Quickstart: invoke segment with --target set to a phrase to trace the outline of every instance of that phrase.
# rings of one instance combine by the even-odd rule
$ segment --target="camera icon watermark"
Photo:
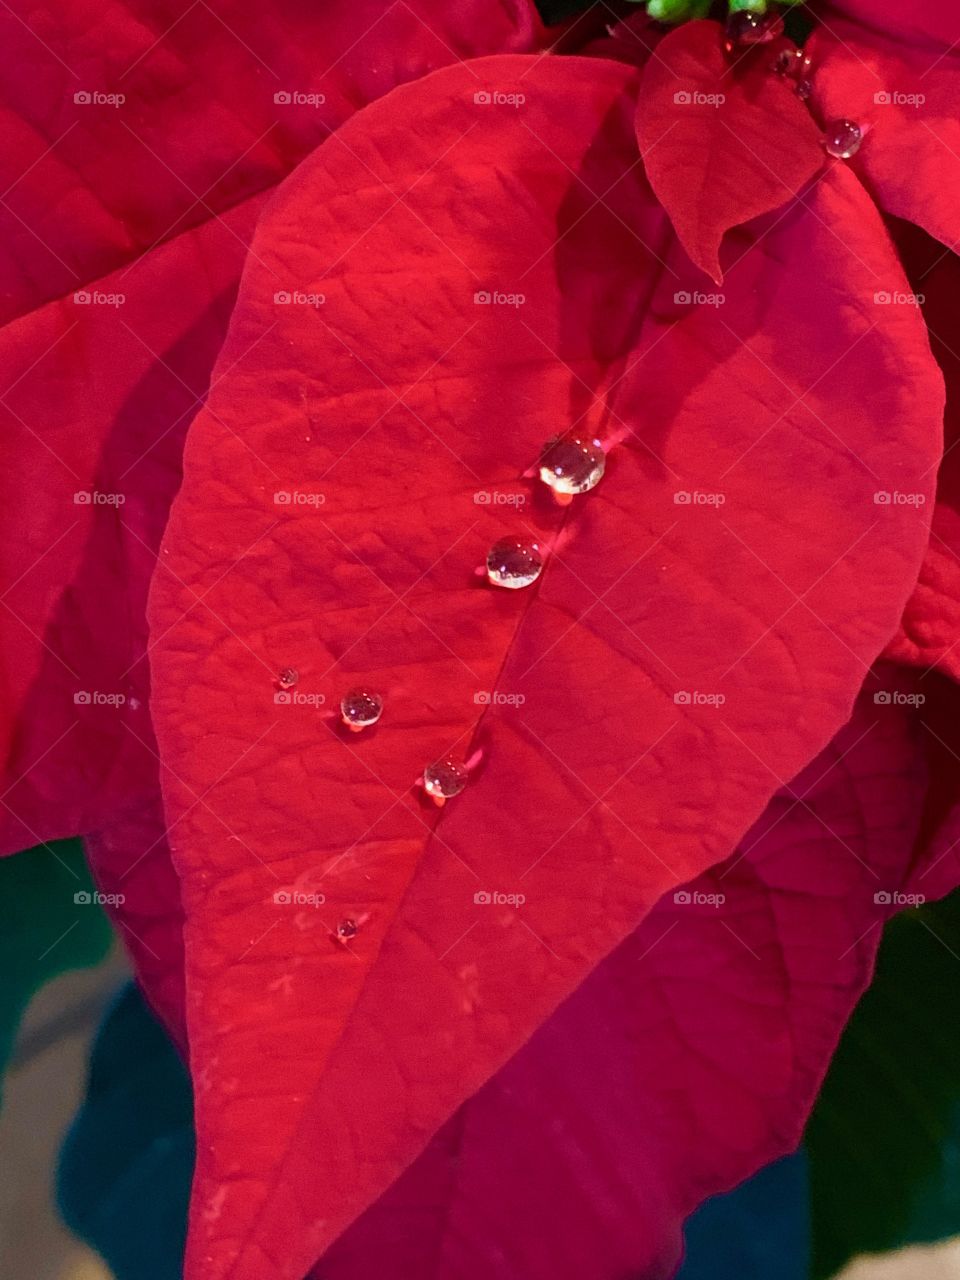
[[[273,101],[275,105],[298,105],[316,108],[325,104],[327,98],[323,93],[306,92],[295,90],[283,90],[274,92]]]
[[[126,95],[122,93],[109,93],[93,90],[73,92],[73,102],[77,105],[104,105],[116,108],[122,106],[126,101]]]
[[[124,505],[126,501],[126,495],[121,493],[106,493],[98,491],[76,491],[73,496],[73,505],[84,506],[110,506],[119,507]]]
[[[126,295],[118,292],[106,292],[94,289],[95,290],[79,290],[74,292],[73,301],[75,305],[93,305],[110,306],[117,308],[123,305],[126,301]]]
[[[887,105],[917,107],[924,105],[927,99],[923,93],[905,93],[897,91],[880,90],[874,93],[873,100],[876,105]]]
[[[706,492],[698,490],[694,491],[675,491],[673,499],[675,505],[711,506],[718,507],[724,505],[726,501],[726,495],[721,492]]]
[[[506,693],[499,691],[476,691],[473,696],[473,700],[476,705],[487,706],[522,706],[526,701],[526,696],[520,693]]]
[[[726,695],[719,692],[709,693],[698,691],[691,691],[683,690],[674,693],[673,698],[675,705],[682,706],[705,706],[718,707],[724,705],[726,701]]]
[[[319,893],[308,893],[292,889],[290,890],[279,890],[274,893],[273,900],[276,905],[307,906],[318,908],[326,902],[325,894]]]
[[[276,491],[273,495],[273,501],[275,505],[284,506],[295,506],[318,507],[324,505],[326,499],[324,493],[293,490],[295,491]]]
[[[473,104],[487,106],[491,105],[510,106],[517,109],[527,101],[526,97],[523,93],[513,92],[505,92],[498,90],[478,90],[473,95]]]
[[[873,494],[873,501],[875,505],[894,506],[910,506],[919,507],[925,505],[927,496],[923,493],[906,493],[894,490],[895,491],[878,491]]]
[[[514,493],[496,490],[482,490],[474,493],[473,502],[477,505],[511,506],[519,508],[525,505],[527,500],[527,495],[520,493]]]
[[[676,305],[688,305],[711,306],[717,308],[725,304],[726,298],[724,294],[711,292],[679,290],[674,293],[673,300]]]
[[[325,694],[308,692],[297,689],[276,690],[273,695],[274,704],[280,706],[301,706],[315,708],[323,707],[326,702]]]
[[[705,106],[720,107],[726,100],[726,96],[721,93],[705,93],[701,91],[679,90],[673,94],[674,104],[685,106]]]
[[[506,292],[495,290],[480,290],[474,292],[473,299],[475,305],[487,305],[510,306],[517,308],[525,304],[526,298],[523,293]]]
[[[97,691],[80,690],[73,693],[73,703],[78,706],[105,706],[116,708],[123,706],[127,700],[126,695],[119,693],[112,693]]]
[[[726,902],[726,895],[722,893],[706,893],[694,890],[676,890],[673,895],[673,901],[675,905],[685,905],[708,906],[718,908]]]
[[[919,707],[924,705],[926,701],[926,695],[922,693],[907,693],[897,690],[883,690],[874,692],[873,699],[874,704],[880,706],[898,706]]]
[[[319,292],[309,292],[293,289],[295,290],[279,290],[274,292],[273,299],[275,305],[294,305],[309,306],[317,308],[326,304],[326,295]]]
[[[874,293],[874,305],[896,305],[921,306],[926,302],[925,294],[911,293],[894,290],[879,290]]]

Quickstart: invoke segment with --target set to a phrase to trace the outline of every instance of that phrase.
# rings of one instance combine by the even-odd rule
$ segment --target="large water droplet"
[[[554,491],[555,496],[561,499],[585,492],[595,487],[605,472],[605,455],[599,441],[588,436],[568,433],[549,441],[545,447],[539,463],[539,478]]]
[[[341,700],[340,706],[343,723],[356,732],[376,723],[382,715],[383,701],[379,694],[363,688],[356,688],[347,692]]]
[[[763,14],[750,10],[740,10],[730,14],[725,27],[725,49],[729,53],[735,48],[767,43],[779,37],[783,32],[784,27],[783,18],[777,13],[772,11]]]
[[[841,159],[847,159],[853,156],[859,150],[863,137],[862,129],[856,122],[845,119],[840,119],[831,122],[827,125],[822,140],[822,144],[829,155]]]
[[[466,768],[460,763],[450,758],[444,758],[429,765],[424,771],[423,783],[425,792],[439,804],[463,791],[469,779]]]
[[[488,578],[491,583],[509,589],[518,589],[528,586],[538,578],[543,568],[543,559],[537,543],[511,537],[500,540],[491,547],[487,555],[486,568]]]
[[[277,686],[280,690],[284,691],[288,690],[296,685],[299,679],[299,674],[297,670],[292,668],[284,668],[277,673],[276,682]]]

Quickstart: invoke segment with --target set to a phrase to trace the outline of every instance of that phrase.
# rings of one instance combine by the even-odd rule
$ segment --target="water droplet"
[[[802,52],[798,49],[784,49],[778,54],[773,66],[774,72],[779,76],[785,78],[791,78],[795,77],[798,59],[802,57]]]
[[[543,568],[543,559],[537,544],[513,537],[500,540],[491,547],[486,557],[486,570],[489,582],[508,589],[518,589],[528,586],[538,578]]]
[[[335,937],[341,944],[345,944],[357,935],[359,926],[357,921],[351,918],[347,918],[340,921],[336,929]]]
[[[855,155],[861,145],[863,134],[861,127],[855,122],[845,119],[831,121],[827,126],[822,141],[823,146],[829,155],[841,159],[847,159]]]
[[[567,433],[550,440],[545,447],[539,463],[539,475],[541,480],[552,489],[559,500],[569,500],[574,495],[589,491],[597,485],[604,474],[605,464],[605,455],[599,441],[590,437]]]
[[[276,683],[280,690],[285,691],[296,685],[299,679],[299,674],[297,670],[292,668],[284,668],[277,674]]]
[[[725,27],[725,49],[729,54],[735,48],[767,43],[777,38],[782,34],[784,27],[783,19],[776,11],[763,14],[750,10],[740,10],[730,14]]]
[[[463,791],[469,779],[466,767],[451,758],[444,758],[431,764],[424,770],[423,785],[427,794],[439,805]]]
[[[783,49],[778,55],[773,65],[774,72],[783,79],[792,82],[797,96],[804,100],[808,99],[812,92],[812,60],[809,54],[800,48]]]
[[[382,715],[383,701],[379,694],[363,688],[356,688],[347,692],[341,700],[340,707],[343,723],[353,731],[359,731],[376,723]]]

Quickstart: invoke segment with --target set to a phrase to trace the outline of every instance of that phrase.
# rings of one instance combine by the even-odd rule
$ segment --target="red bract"
[[[740,234],[722,305],[704,296],[644,178],[634,135],[637,73],[604,61],[497,58],[442,71],[358,115],[298,169],[260,224],[209,402],[189,433],[184,477],[153,585],[155,712],[186,913],[188,1020],[198,1104],[198,1169],[188,1276],[293,1279],[417,1155],[440,1124],[510,1056],[667,890],[726,856],[783,781],[797,773],[845,721],[864,672],[895,628],[927,542],[926,506],[875,503],[878,488],[931,496],[943,392],[916,309],[873,307],[876,280],[907,286],[872,206],[852,174],[829,172],[804,204]],[[520,479],[550,434],[575,423],[614,444],[601,487],[562,512]],[[491,542],[512,531],[541,542],[549,559],[542,580],[522,594],[481,587],[471,575]],[[470,786],[438,817],[422,807],[413,783],[427,761],[481,744],[486,758]],[[353,741],[319,712],[357,682],[384,693],[385,717],[373,735]],[[274,675],[288,665],[300,671],[299,703],[274,703]],[[343,919],[361,925],[344,946],[329,936]],[[474,898],[493,892],[526,897],[523,906]]]
[[[830,32],[836,30],[836,14],[855,21],[856,27],[851,33],[855,45],[872,31],[896,37],[902,46],[928,50],[936,56],[953,48],[960,33],[960,22],[955,5],[949,0],[832,0],[817,10],[817,19]]]
[[[146,593],[170,502],[179,482],[184,431],[207,390],[253,227],[268,188],[358,106],[406,80],[455,59],[489,50],[531,48],[545,37],[529,5],[459,4],[455,13],[420,0],[386,8],[328,2],[319,13],[286,3],[250,16],[228,5],[154,6],[138,19],[129,3],[91,16],[87,5],[0,15],[7,54],[6,110],[13,123],[3,156],[0,267],[6,317],[24,313],[0,334],[3,431],[9,466],[24,482],[9,489],[3,509],[4,785],[0,845],[4,853],[66,834],[91,833],[88,851],[102,889],[125,897],[115,915],[149,996],[175,1034],[183,1036],[179,894],[160,815],[157,757],[148,715]]]
[[[926,670],[937,668],[960,680],[960,475],[960,345],[960,330],[956,302],[960,285],[960,259],[915,228],[897,226],[898,248],[908,269],[914,295],[923,298],[922,309],[935,355],[946,379],[946,394],[944,455],[939,469],[936,500],[929,544],[916,588],[906,607],[902,623],[888,650],[891,657]]]
[[[897,7],[897,21],[885,23],[891,39],[834,18],[808,44],[813,68],[813,104],[823,119],[848,118],[861,123],[867,136],[852,163],[884,211],[918,225],[952,250],[960,236],[960,57],[931,40],[935,26],[946,18],[946,9],[933,5]],[[910,274],[910,292],[902,296],[879,290],[877,299],[889,306],[922,305],[934,352],[947,377],[948,393],[944,456],[940,470],[931,538],[916,592],[907,607],[900,632],[890,647],[891,655],[925,666],[937,665],[955,677],[960,671],[957,637],[960,620],[960,479],[956,426],[960,373],[956,352],[960,343],[955,302],[960,266],[956,257],[902,226],[897,228],[898,245]],[[960,24],[952,7],[947,30],[960,37]],[[917,35],[911,23],[927,22],[926,35]]]
[[[279,0],[267,10],[216,0],[184,8],[170,0],[140,4],[117,0],[94,6],[87,0],[52,6],[5,5],[0,20],[6,59],[4,107],[12,126],[0,169],[4,190],[1,264],[6,314],[13,315],[73,292],[268,189],[351,112],[403,82],[463,57],[490,50],[529,49],[543,37],[534,9],[522,1],[465,0],[452,12],[427,0],[406,0],[386,6],[333,0],[320,12],[291,0]]]
[[[0,615],[4,671],[4,852],[58,836],[95,831],[129,805],[149,803],[157,785],[147,706],[145,591],[170,502],[178,483],[183,435],[204,394],[263,193],[356,108],[397,84],[461,57],[503,49],[530,49],[544,37],[530,7],[470,2],[450,12],[425,0],[383,7],[336,2],[317,10],[284,1],[267,14],[218,3],[183,8],[166,2],[138,13],[128,4],[96,8],[78,0],[54,10],[0,11],[8,73],[4,97],[11,135],[1,160],[0,269],[5,317],[21,315],[0,336],[4,440],[10,467],[23,479],[4,502],[4,608]]]
[[[318,1280],[361,1280],[387,1256],[396,1276],[534,1278],[668,1276],[679,1255],[681,1220],[702,1198],[732,1185],[762,1162],[794,1147],[840,1029],[869,976],[882,924],[906,886],[926,782],[923,733],[915,710],[905,702],[875,703],[875,694],[911,697],[918,682],[891,667],[870,681],[845,729],[793,784],[781,791],[732,857],[658,903],[645,922],[602,963],[500,1072],[448,1122],[409,1170],[331,1249],[316,1270]]]
[[[721,27],[712,21],[685,23],[661,41],[645,69],[638,103],[637,131],[644,162],[653,190],[669,214],[679,238],[693,261],[718,283],[723,279],[718,253],[726,231],[791,202],[822,166],[823,158],[814,121],[785,81],[771,73],[775,55],[768,46],[725,54]]]
[[[902,40],[871,35],[837,20],[827,30],[816,32],[808,44],[813,67],[814,105],[825,121],[844,117],[858,122],[867,134],[853,164],[884,211],[916,223],[951,247],[960,239],[960,54],[906,46]],[[955,35],[960,38],[960,20]]]

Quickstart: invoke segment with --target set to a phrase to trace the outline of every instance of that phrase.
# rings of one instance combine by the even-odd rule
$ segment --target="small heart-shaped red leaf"
[[[789,203],[815,175],[824,160],[813,119],[786,82],[772,72],[773,55],[768,47],[725,54],[722,28],[713,21],[697,21],[682,25],[661,40],[645,67],[637,109],[637,132],[648,178],[692,261],[719,284],[723,276],[719,256],[721,241],[728,230]]]

